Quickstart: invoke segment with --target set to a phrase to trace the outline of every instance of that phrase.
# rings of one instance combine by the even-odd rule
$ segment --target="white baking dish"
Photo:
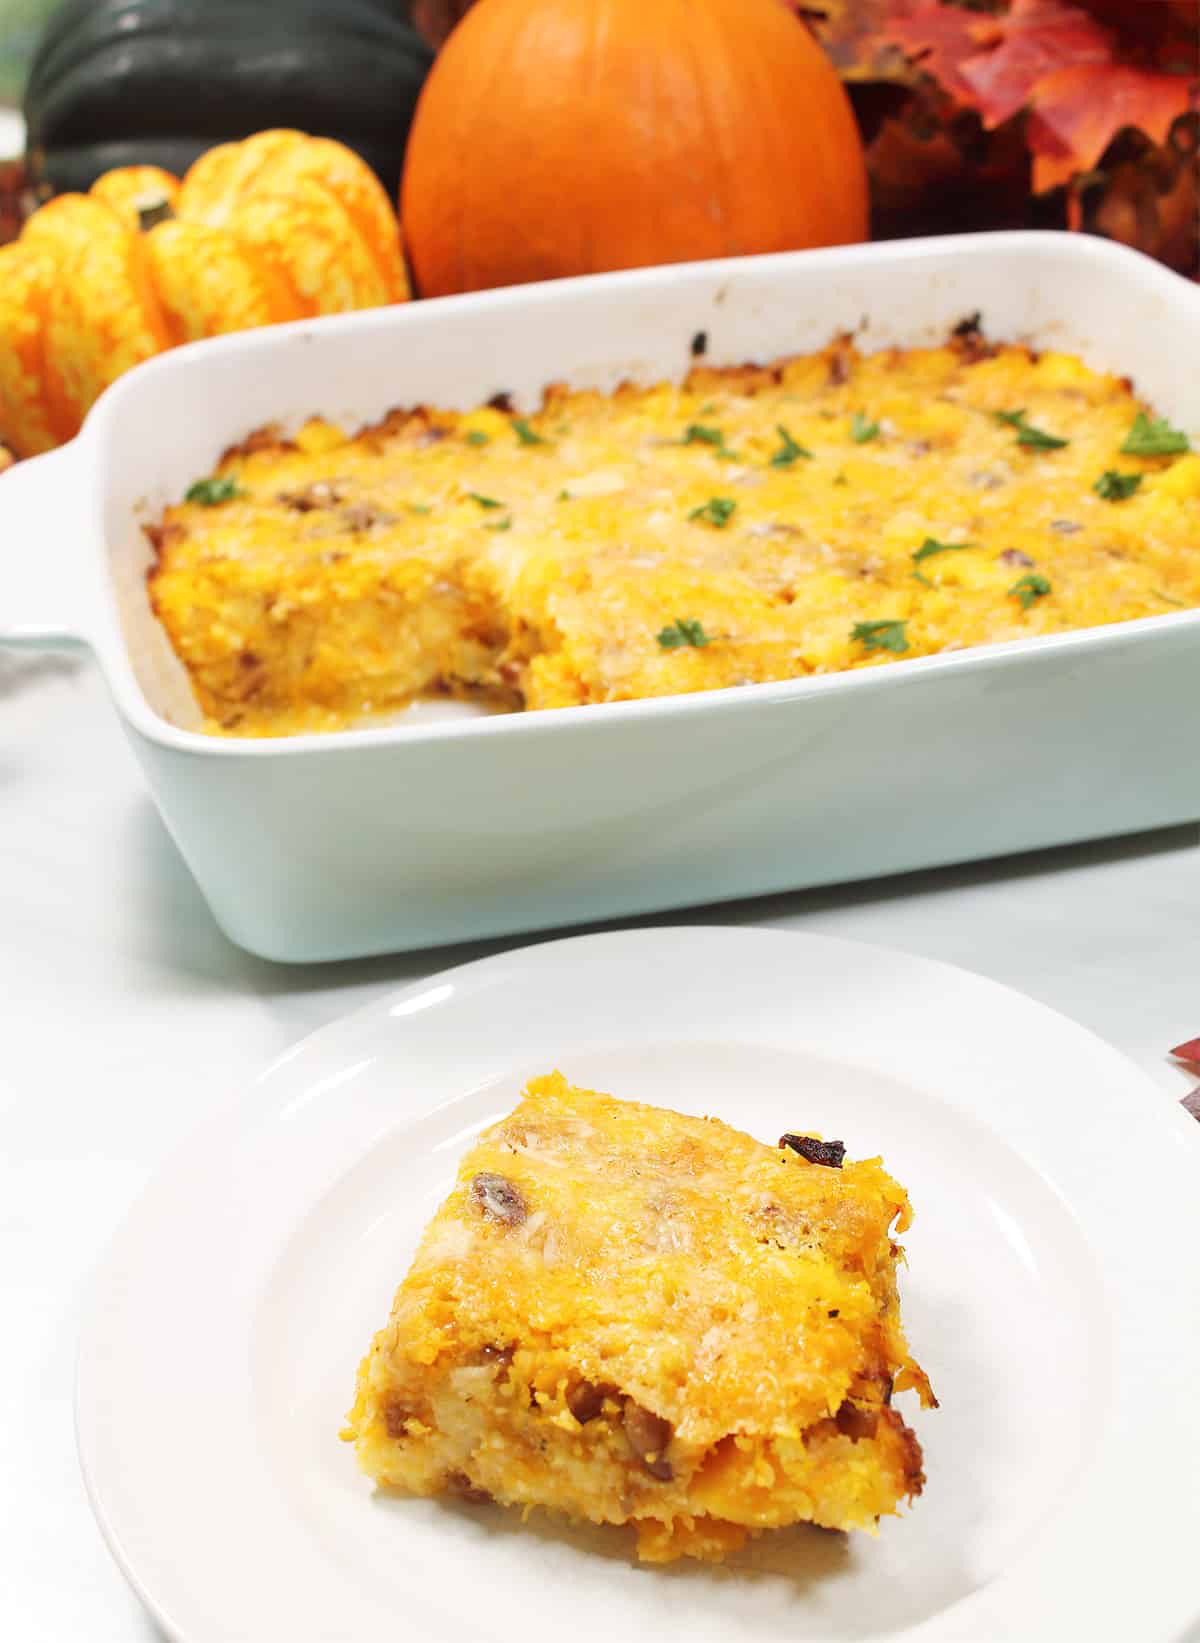
[[[166,823],[229,937],[260,955],[291,961],[338,958],[868,876],[1200,818],[1200,767],[1186,749],[1200,678],[1200,611],[897,663],[885,668],[666,699],[497,717],[420,715],[368,730],[256,742],[203,737],[186,682],[147,606],[145,521],[255,425],[320,413],[354,423],[415,401],[465,408],[503,389],[528,406],[549,380],[602,387],[685,374],[695,333],[706,332],[710,362],[733,363],[817,348],[839,330],[857,329],[862,347],[937,342],[966,313],[981,309],[989,335],[1077,352],[1094,365],[1133,375],[1138,390],[1184,428],[1200,429],[1200,291],[1141,256],[1093,238],[1020,232],[914,241],[646,270],[449,299],[258,331],[173,351],[123,378],[100,400],[74,443],[0,478],[0,641],[38,645],[85,643],[95,652]]]

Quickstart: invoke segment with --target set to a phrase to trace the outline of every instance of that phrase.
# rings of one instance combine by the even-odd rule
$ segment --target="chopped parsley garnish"
[[[210,476],[196,481],[189,487],[185,494],[185,500],[208,506],[214,506],[228,501],[242,494],[235,480],[231,477]]]
[[[770,467],[789,467],[798,459],[813,459],[813,453],[802,445],[795,441],[783,424],[777,424],[777,431],[782,442],[778,450],[773,453],[770,459]]]
[[[954,543],[942,542],[927,536],[921,547],[912,554],[913,563],[919,563],[928,558],[941,553],[967,550],[974,546],[970,543]]]
[[[1048,450],[1062,448],[1069,444],[1068,440],[1050,434],[1027,423],[1024,409],[1013,411],[999,411],[994,413],[996,421],[1016,429],[1018,436],[1017,443],[1021,446],[1030,449]]]
[[[1121,453],[1138,456],[1157,456],[1182,454],[1190,449],[1189,439],[1185,433],[1172,427],[1165,418],[1150,418],[1143,412],[1138,412],[1130,431],[1120,448]]]
[[[508,531],[512,525],[512,521],[511,516],[505,516],[504,518],[490,523],[485,523],[482,527],[486,530],[496,532]]]
[[[1135,493],[1142,483],[1143,474],[1124,474],[1116,470],[1107,469],[1094,484],[1092,489],[1103,500],[1115,502],[1127,499]]]
[[[905,620],[882,620],[855,624],[851,633],[851,640],[861,642],[868,651],[882,650],[897,654],[901,654],[909,649]]]
[[[869,419],[862,412],[855,412],[852,417],[850,428],[850,437],[856,443],[866,443],[876,438],[880,432],[880,424]]]
[[[1008,595],[1018,597],[1023,611],[1028,611],[1037,600],[1049,594],[1052,590],[1051,584],[1046,577],[1034,571],[1022,577],[1008,590]]]
[[[849,482],[844,472],[839,471],[835,476],[832,482],[833,485],[841,487],[848,486]]]
[[[715,528],[726,528],[738,506],[736,500],[723,497],[712,497],[707,502],[692,510],[688,515],[689,520],[703,521],[710,524]]]
[[[473,491],[467,491],[466,494],[468,498],[474,501],[481,507],[487,510],[498,509],[505,505],[498,500]]]
[[[686,647],[702,648],[711,643],[699,620],[680,618],[662,629],[657,635],[657,642],[663,649],[672,649]]]
[[[550,443],[534,431],[526,419],[518,417],[513,419],[512,426],[521,444],[527,446],[545,445]]]
[[[408,502],[405,505],[409,512],[420,515],[427,515],[433,513],[432,505],[421,503]]]
[[[688,425],[681,443],[685,446],[695,444],[704,444],[710,446],[718,456],[725,458],[735,458],[736,454],[726,444],[722,430],[715,426],[693,423]]]
[[[478,429],[471,429],[465,436],[466,441],[469,445],[476,446],[484,446],[490,442],[490,436],[482,430]]]

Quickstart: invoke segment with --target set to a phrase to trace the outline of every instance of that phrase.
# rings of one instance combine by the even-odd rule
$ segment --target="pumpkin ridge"
[[[0,440],[22,457],[37,455],[69,436],[67,406],[53,403],[48,389],[45,367],[45,333],[48,293],[56,271],[52,257],[32,246],[13,243],[0,248],[0,400]]]

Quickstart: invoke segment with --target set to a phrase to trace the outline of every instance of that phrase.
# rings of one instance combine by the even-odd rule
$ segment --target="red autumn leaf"
[[[1194,1038],[1173,1048],[1170,1053],[1173,1057],[1180,1060],[1200,1063],[1200,1038]]]
[[[1066,182],[1076,172],[1094,168],[1117,131],[1129,125],[1140,130],[1157,143],[1163,143],[1175,119],[1189,110],[1189,82],[1182,76],[1151,73],[1121,64],[1066,67],[1041,79],[1036,89],[1036,123],[1030,122],[1029,141],[1034,154],[1034,187],[1038,193]]]
[[[977,54],[960,64],[959,73],[989,129],[1016,115],[1031,99],[1044,77],[1067,65],[1102,64],[1112,62],[1113,37],[1077,6],[1060,4],[1057,0],[1015,0],[1009,14],[1002,21],[1003,36],[996,49]]]
[[[1192,94],[1187,76],[1144,68],[1119,59],[1118,37],[1071,0],[1015,0],[1007,13],[981,16],[937,0],[893,0],[886,35],[920,57],[921,66],[959,102],[978,111],[989,128],[1000,125],[1024,108],[1029,111],[1027,138],[1034,157],[1034,191],[1044,192],[1095,166],[1118,131],[1131,125],[1161,144],[1175,119],[1189,108]]]
[[[886,38],[920,61],[920,67],[936,79],[949,94],[969,106],[974,106],[975,96],[972,88],[961,76],[963,63],[984,48],[1001,40],[1006,19],[992,15],[975,13],[932,0],[894,0],[883,28]]]

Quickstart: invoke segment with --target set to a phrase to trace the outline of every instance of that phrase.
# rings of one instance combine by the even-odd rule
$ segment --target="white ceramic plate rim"
[[[758,929],[691,927],[602,933],[537,945],[477,961],[401,989],[305,1039],[266,1070],[245,1096],[211,1119],[151,1185],[117,1236],[101,1268],[80,1348],[76,1422],[84,1476],[96,1516],[115,1557],[148,1608],[178,1643],[212,1643],[214,1633],[171,1544],[173,1492],[182,1488],[162,1443],[130,1442],[138,1428],[137,1386],[156,1350],[151,1321],[165,1315],[196,1244],[196,1206],[216,1206],[202,1227],[207,1262],[230,1273],[252,1312],[255,1274],[270,1273],[291,1231],[288,1216],[311,1205],[379,1136],[342,1135],[295,1180],[292,1162],[257,1201],[239,1199],[237,1171],[296,1144],[284,1132],[324,1118],[327,1144],[336,1134],[336,1090],[354,1075],[366,1043],[399,1036],[465,994],[524,987],[568,967],[594,1012],[608,973],[724,977],[732,993],[760,976],[817,971],[867,984],[902,979],[913,1023],[872,1037],[868,1005],[851,1064],[891,1077],[914,1044],[936,1070],[938,1093],[956,1089],[962,1113],[981,1119],[1047,1180],[1101,1259],[1121,1359],[1106,1443],[1089,1470],[1089,1486],[1012,1567],[955,1605],[889,1638],[936,1643],[1014,1638],[1039,1643],[1076,1635],[1104,1643],[1175,1643],[1200,1616],[1192,1559],[1200,1457],[1200,1415],[1193,1382],[1200,1359],[1200,1307],[1189,1267],[1200,1244],[1200,1132],[1129,1061],[1092,1034],[1017,993],[952,966],[833,938]],[[282,1634],[305,1639],[303,1536],[280,1508],[280,1521],[256,1519],[252,1530],[296,1571],[290,1591],[272,1590]],[[224,1498],[207,1501],[214,1520],[251,1509],[260,1457],[247,1453]],[[977,1102],[986,1062],[1006,1064],[1008,1103],[979,1112]],[[969,1032],[928,1037],[940,1009],[947,1020],[994,1024],[1000,1035],[982,1046]],[[779,1015],[778,998],[758,1041],[788,1047],[797,1034]],[[1037,1092],[1037,1068],[1063,1083],[1061,1100],[1041,1101]],[[130,1543],[151,1536],[158,1570],[147,1575]],[[677,990],[666,1001],[666,1038],[681,1036],[671,1014],[688,1017]],[[159,1505],[151,1520],[128,1509],[130,1491]],[[226,1637],[239,1637],[237,1592],[229,1590]],[[222,1320],[195,1317],[200,1340]],[[223,1579],[219,1559],[205,1566],[208,1584]],[[823,1046],[809,1021],[803,1047]],[[413,1593],[414,1613],[430,1612],[423,1594]],[[715,1036],[710,1016],[695,1038]],[[248,1343],[234,1338],[228,1360]]]

